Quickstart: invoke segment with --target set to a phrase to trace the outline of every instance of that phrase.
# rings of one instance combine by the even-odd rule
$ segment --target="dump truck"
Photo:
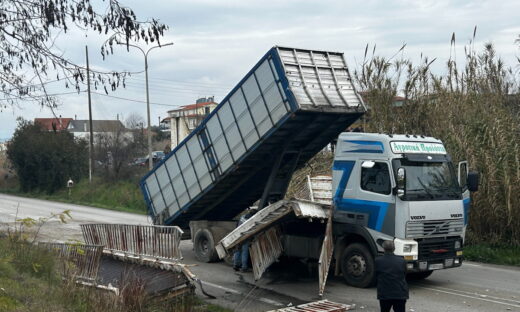
[[[249,241],[254,277],[259,279],[267,268],[281,256],[314,259],[319,263],[320,289],[322,294],[330,265],[334,263],[334,273],[343,275],[348,284],[359,287],[370,286],[374,277],[374,258],[383,251],[381,245],[384,240],[394,240],[397,254],[407,259],[409,272],[425,277],[436,269],[459,266],[462,262],[462,249],[469,208],[469,190],[474,190],[479,176],[468,172],[467,162],[459,163],[458,174],[442,142],[434,138],[421,136],[351,133],[343,132],[367,111],[355,88],[342,53],[273,46],[191,134],[176,147],[140,181],[148,211],[155,224],[180,226],[191,237],[198,261],[210,262],[224,258],[245,241]],[[335,139],[337,143],[331,178],[313,179],[319,190],[310,185],[311,198],[286,200],[285,195],[293,173]],[[254,203],[261,211],[237,228],[236,217]]]
[[[302,166],[367,111],[355,88],[342,53],[299,49],[283,47],[272,47],[191,134],[187,137],[147,174],[142,179],[140,184],[149,213],[156,225],[179,225],[194,241],[197,257],[203,261],[214,261],[219,259],[214,249],[215,244],[236,226],[236,222],[230,220],[260,199],[260,208],[284,197],[293,172]]]

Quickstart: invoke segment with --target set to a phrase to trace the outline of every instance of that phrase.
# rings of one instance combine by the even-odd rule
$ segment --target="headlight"
[[[413,245],[411,244],[404,244],[403,247],[403,253],[410,253],[412,250]]]
[[[454,246],[455,249],[460,249],[461,247],[461,242],[462,241],[459,240],[455,241]]]

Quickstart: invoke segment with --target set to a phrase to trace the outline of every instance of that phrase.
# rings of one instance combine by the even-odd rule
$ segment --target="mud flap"
[[[332,233],[332,210],[329,210],[329,215],[326,227],[325,236],[323,242],[319,260],[319,296],[322,297],[323,295],[331,262],[334,248]]]
[[[278,259],[282,253],[283,249],[282,243],[280,239],[281,235],[278,226],[275,226],[256,237],[252,242],[249,249],[250,251],[252,265],[253,269],[254,279],[259,280],[266,269]]]

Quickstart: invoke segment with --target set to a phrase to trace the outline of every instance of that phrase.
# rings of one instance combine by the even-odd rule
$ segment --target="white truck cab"
[[[407,263],[407,270],[421,278],[429,276],[433,270],[449,268],[460,266],[463,260],[462,250],[468,218],[470,203],[469,191],[475,191],[478,184],[478,175],[471,173],[468,180],[467,162],[462,162],[455,168],[442,142],[432,137],[412,135],[397,135],[348,132],[341,134],[338,139],[333,166],[333,229],[336,245],[336,264],[349,284],[360,287],[367,287],[373,279],[374,269],[373,258],[383,252],[382,245],[383,240],[394,240],[396,248],[395,254],[403,256]]]

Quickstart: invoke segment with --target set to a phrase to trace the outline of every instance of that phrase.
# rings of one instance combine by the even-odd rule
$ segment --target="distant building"
[[[195,104],[185,105],[177,109],[168,111],[168,117],[162,120],[168,123],[171,131],[171,149],[175,147],[197,127],[200,123],[218,104],[214,101],[214,97],[209,97],[207,98],[198,98]]]
[[[120,120],[92,120],[94,140],[94,142],[98,141],[100,136],[113,137],[118,134],[122,137],[123,140],[130,140],[134,138],[130,130],[126,129]],[[90,129],[89,120],[72,120],[69,124],[67,130],[75,136],[73,137],[88,139],[90,134]]]
[[[70,123],[73,119],[71,118],[62,118],[61,116],[57,118],[35,118],[34,120],[34,124],[37,124],[41,126],[43,130],[50,131],[62,131],[67,130],[68,127]]]

